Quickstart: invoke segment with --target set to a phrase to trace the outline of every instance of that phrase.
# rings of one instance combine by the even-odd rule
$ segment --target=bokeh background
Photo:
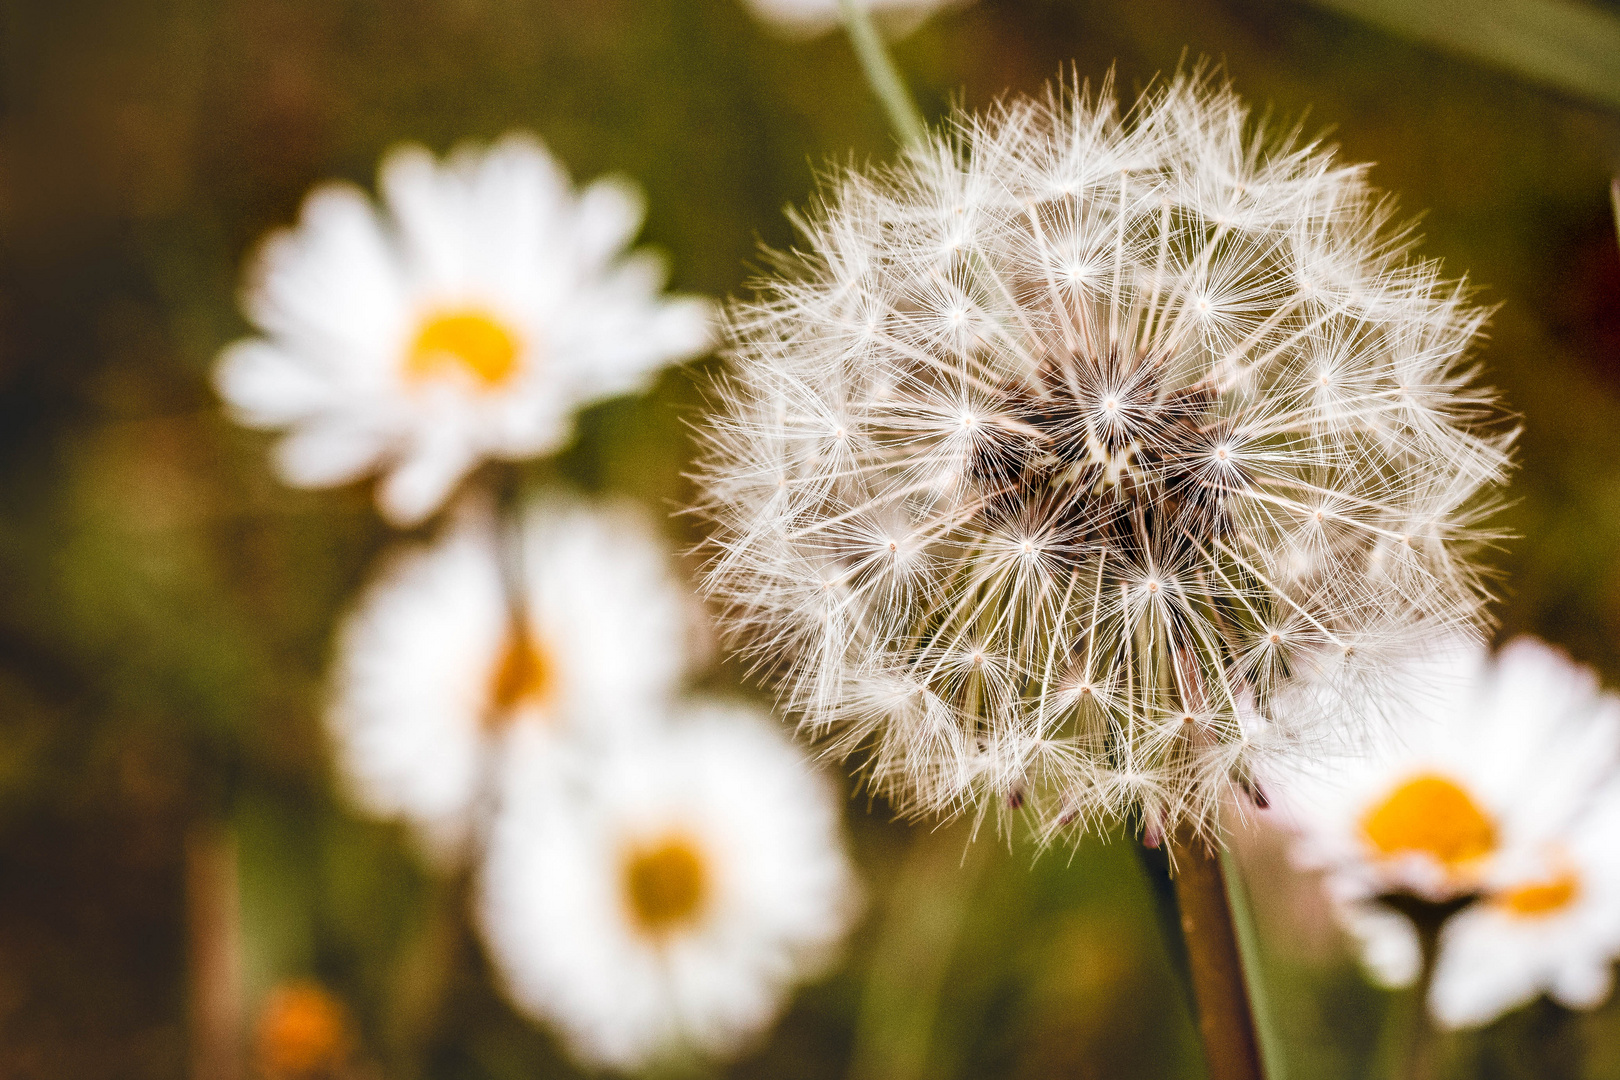
[[[895,146],[841,36],[787,42],[764,31],[735,0],[13,0],[5,4],[0,132],[0,1076],[22,1078],[174,1077],[195,1074],[197,1018],[220,1015],[197,941],[237,933],[246,1032],[276,985],[313,979],[344,1003],[355,1077],[494,1080],[575,1075],[552,1037],[505,1005],[448,886],[425,871],[402,830],[360,819],[335,792],[318,719],[332,627],[391,538],[361,487],[312,494],[280,487],[266,467],[267,438],[228,423],[208,385],[216,351],[248,330],[234,303],[241,265],[264,231],[290,222],[311,183],[338,176],[370,186],[379,154],[406,138],[438,150],[523,127],[537,132],[581,180],[619,171],[642,183],[651,199],[645,239],[669,253],[679,290],[735,295],[767,246],[791,242],[783,208],[806,199],[824,162],[884,158]],[[1200,56],[1217,60],[1256,108],[1324,130],[1422,219],[1423,249],[1500,306],[1482,362],[1526,429],[1499,552],[1502,633],[1536,632],[1620,682],[1620,262],[1607,191],[1620,157],[1620,116],[1329,10],[1277,0],[986,0],[932,20],[896,47],[927,113],[1038,88],[1069,66],[1093,80],[1113,66],[1126,93]],[[800,993],[772,1035],[719,1076],[870,1079],[1201,1076],[1193,1032],[1157,933],[1148,888],[1128,844],[1088,842],[1075,855],[894,820],[889,808],[851,789],[846,816],[870,901],[843,968]],[[1263,836],[1243,844],[1260,915],[1270,1011],[1294,1079],[1366,1076],[1388,998],[1365,983],[1312,897]],[[666,375],[651,395],[592,408],[558,469],[580,491],[626,494],[665,514],[688,501],[687,465],[709,360]],[[1458,1076],[1620,1078],[1620,1002],[1576,1017],[1542,1002],[1457,1041]],[[690,546],[697,524],[673,517],[670,543]],[[742,673],[720,665],[711,681],[737,684]]]

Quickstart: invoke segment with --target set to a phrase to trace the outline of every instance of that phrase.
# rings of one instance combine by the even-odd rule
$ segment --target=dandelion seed
[[[1450,1028],[1484,1023],[1546,991],[1569,1008],[1593,1008],[1609,993],[1612,963],[1620,953],[1620,857],[1613,841],[1620,824],[1620,698],[1599,692],[1594,674],[1538,642],[1521,638],[1493,658],[1472,642],[1451,642],[1405,664],[1399,676],[1413,687],[1397,737],[1362,755],[1346,755],[1280,772],[1268,786],[1278,817],[1298,832],[1294,857],[1305,867],[1321,870],[1338,915],[1360,942],[1364,960],[1381,982],[1410,984],[1419,972],[1419,943],[1411,922],[1375,900],[1394,893],[1438,903],[1477,892],[1481,899],[1447,919],[1428,1003],[1437,1018]]]
[[[463,148],[441,165],[418,146],[392,150],[381,166],[382,214],[357,188],[324,184],[307,197],[298,227],[270,236],[258,255],[244,299],[247,315],[264,336],[238,342],[223,353],[215,376],[220,391],[244,424],[291,431],[276,450],[279,473],[295,487],[330,487],[382,470],[378,506],[396,525],[413,525],[435,511],[465,473],[485,458],[524,459],[554,450],[567,439],[579,405],[640,388],[657,369],[707,348],[709,312],[705,301],[660,296],[665,271],[650,253],[624,251],[642,221],[642,196],[625,180],[601,180],[577,194],[547,151],[532,138],[512,134],[489,149]]]
[[[1043,101],[1012,99],[985,116],[962,115],[891,169],[841,174],[805,227],[805,244],[729,316],[733,365],[708,432],[704,506],[716,524],[706,588],[726,605],[735,639],[781,670],[784,701],[836,752],[867,751],[874,782],[920,813],[1006,805],[1013,790],[1045,826],[1133,817],[1163,830],[1210,823],[1214,808],[1269,755],[1307,753],[1357,736],[1368,685],[1414,642],[1477,622],[1483,587],[1470,555],[1490,490],[1507,468],[1507,436],[1482,429],[1491,395],[1473,386],[1470,350],[1485,316],[1386,228],[1389,204],[1324,147],[1260,132],[1230,90],[1191,76],[1154,90],[1121,117],[1111,96],[1062,87]],[[862,559],[867,537],[880,527],[911,538],[905,577]],[[1300,673],[1333,672],[1309,696],[1289,691]],[[834,416],[846,434],[835,454],[819,434]]]
[[[360,804],[382,817],[403,817],[421,830],[431,850],[448,855],[464,841],[491,761],[516,729],[533,728],[556,750],[575,743],[590,747],[613,734],[614,717],[642,717],[673,690],[683,667],[684,599],[668,574],[658,541],[642,517],[627,507],[591,511],[561,503],[540,502],[523,515],[519,540],[504,545],[489,514],[470,505],[435,544],[399,555],[364,597],[341,631],[333,704],[327,717],[342,771]],[[517,569],[522,601],[515,611],[506,583]],[[516,554],[521,567],[502,565]]]
[[[592,1066],[635,1071],[682,1054],[733,1055],[773,1020],[792,984],[821,970],[849,924],[856,906],[853,875],[841,845],[836,802],[829,786],[764,718],[734,707],[709,704],[596,763],[573,804],[561,809],[548,770],[533,772],[526,753],[515,754],[481,883],[480,921],[497,968],[520,1007],[556,1025],[575,1056]]]

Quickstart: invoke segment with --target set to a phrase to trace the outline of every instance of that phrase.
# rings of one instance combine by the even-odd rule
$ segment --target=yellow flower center
[[[348,1048],[348,1033],[345,1012],[341,1004],[319,986],[305,982],[279,986],[271,995],[261,1016],[257,1034],[258,1057],[263,1073],[270,1077],[300,1077],[334,1069],[342,1063]]]
[[[1551,915],[1569,906],[1580,893],[1580,881],[1574,872],[1567,870],[1552,878],[1508,890],[1495,898],[1497,903],[1509,913],[1520,918],[1533,919]]]
[[[556,667],[549,653],[535,638],[523,621],[514,619],[490,677],[488,718],[496,726],[508,721],[519,709],[526,707],[544,708],[552,704],[557,692]]]
[[[1496,845],[1495,825],[1467,792],[1451,780],[1437,774],[1424,774],[1411,778],[1392,791],[1366,815],[1361,824],[1366,837],[1382,855],[1391,856],[1418,853],[1429,854],[1445,866],[1453,869],[1490,853]]]
[[[651,844],[633,847],[627,851],[623,865],[623,886],[632,918],[643,933],[651,937],[660,938],[695,922],[706,904],[710,889],[709,871],[703,853],[686,837],[671,835]]]
[[[475,384],[485,390],[499,389],[514,377],[520,366],[519,340],[513,332],[486,311],[469,308],[441,312],[424,322],[410,348],[405,361],[405,372],[412,381],[424,381],[451,376],[471,376]]]

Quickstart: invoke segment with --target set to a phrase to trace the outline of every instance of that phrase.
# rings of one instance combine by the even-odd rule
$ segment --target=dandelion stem
[[[885,109],[891,124],[905,146],[914,147],[923,143],[927,133],[926,124],[872,20],[866,0],[839,0],[844,25],[871,89]]]
[[[1210,1080],[1265,1080],[1265,1073],[1221,860],[1204,840],[1183,829],[1170,843],[1176,870],[1175,885],[1196,1004],[1199,1030],[1202,1038]]]

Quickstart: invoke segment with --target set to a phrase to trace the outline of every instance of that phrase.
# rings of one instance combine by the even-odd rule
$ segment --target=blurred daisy
[[[287,483],[303,487],[336,486],[377,470],[386,474],[378,492],[379,507],[395,525],[412,525],[434,511],[466,472],[484,458],[522,459],[554,450],[570,435],[573,412],[584,403],[641,388],[658,368],[708,348],[709,307],[701,300],[660,296],[666,272],[647,251],[624,253],[644,215],[640,192],[626,180],[599,180],[578,194],[544,147],[531,137],[513,134],[488,149],[462,148],[441,164],[419,146],[390,151],[380,168],[381,212],[363,192],[345,183],[322,184],[306,198],[298,227],[273,234],[262,246],[242,302],[262,336],[237,342],[223,353],[216,375],[220,392],[245,425],[291,431],[277,449],[277,467]]]
[[[632,1070],[669,1057],[732,1054],[772,1022],[793,982],[816,974],[850,923],[856,887],[840,839],[837,805],[831,789],[784,736],[747,710],[710,704],[655,738],[640,739],[593,771],[589,793],[560,809],[551,784],[526,781],[521,767],[512,772],[486,863],[481,899],[481,923],[495,961],[518,1005],[557,1026],[576,1057],[593,1065]]]
[[[840,0],[746,0],[746,5],[758,19],[787,36],[809,36],[823,33],[839,25],[841,18]],[[858,0],[880,17],[892,33],[903,34],[909,32],[936,11],[965,6],[973,0]]]
[[[661,546],[644,518],[625,506],[601,511],[540,502],[523,517],[518,542],[502,541],[488,513],[475,509],[464,512],[435,544],[401,554],[369,590],[341,630],[334,697],[328,717],[342,771],[360,804],[380,816],[405,818],[423,830],[431,848],[446,853],[465,839],[471,815],[485,785],[486,760],[516,727],[534,728],[550,746],[561,732],[600,739],[614,734],[611,726],[643,717],[672,691],[682,672],[688,601],[669,576]],[[515,608],[503,574],[520,583]]]
[[[1376,900],[1396,893],[1439,902],[1474,894],[1481,898],[1444,922],[1428,1004],[1439,1021],[1451,1027],[1482,1023],[1547,991],[1566,1006],[1591,1007],[1608,995],[1611,962],[1620,952],[1620,850],[1613,842],[1620,820],[1620,699],[1600,692],[1594,674],[1539,642],[1520,638],[1493,659],[1479,646],[1453,642],[1407,665],[1407,678],[1427,692],[1409,699],[1415,716],[1401,726],[1402,739],[1365,756],[1345,757],[1276,780],[1275,803],[1300,834],[1294,854],[1301,865],[1326,871],[1324,882],[1374,974],[1389,985],[1408,985],[1420,972],[1419,938],[1410,921]]]

